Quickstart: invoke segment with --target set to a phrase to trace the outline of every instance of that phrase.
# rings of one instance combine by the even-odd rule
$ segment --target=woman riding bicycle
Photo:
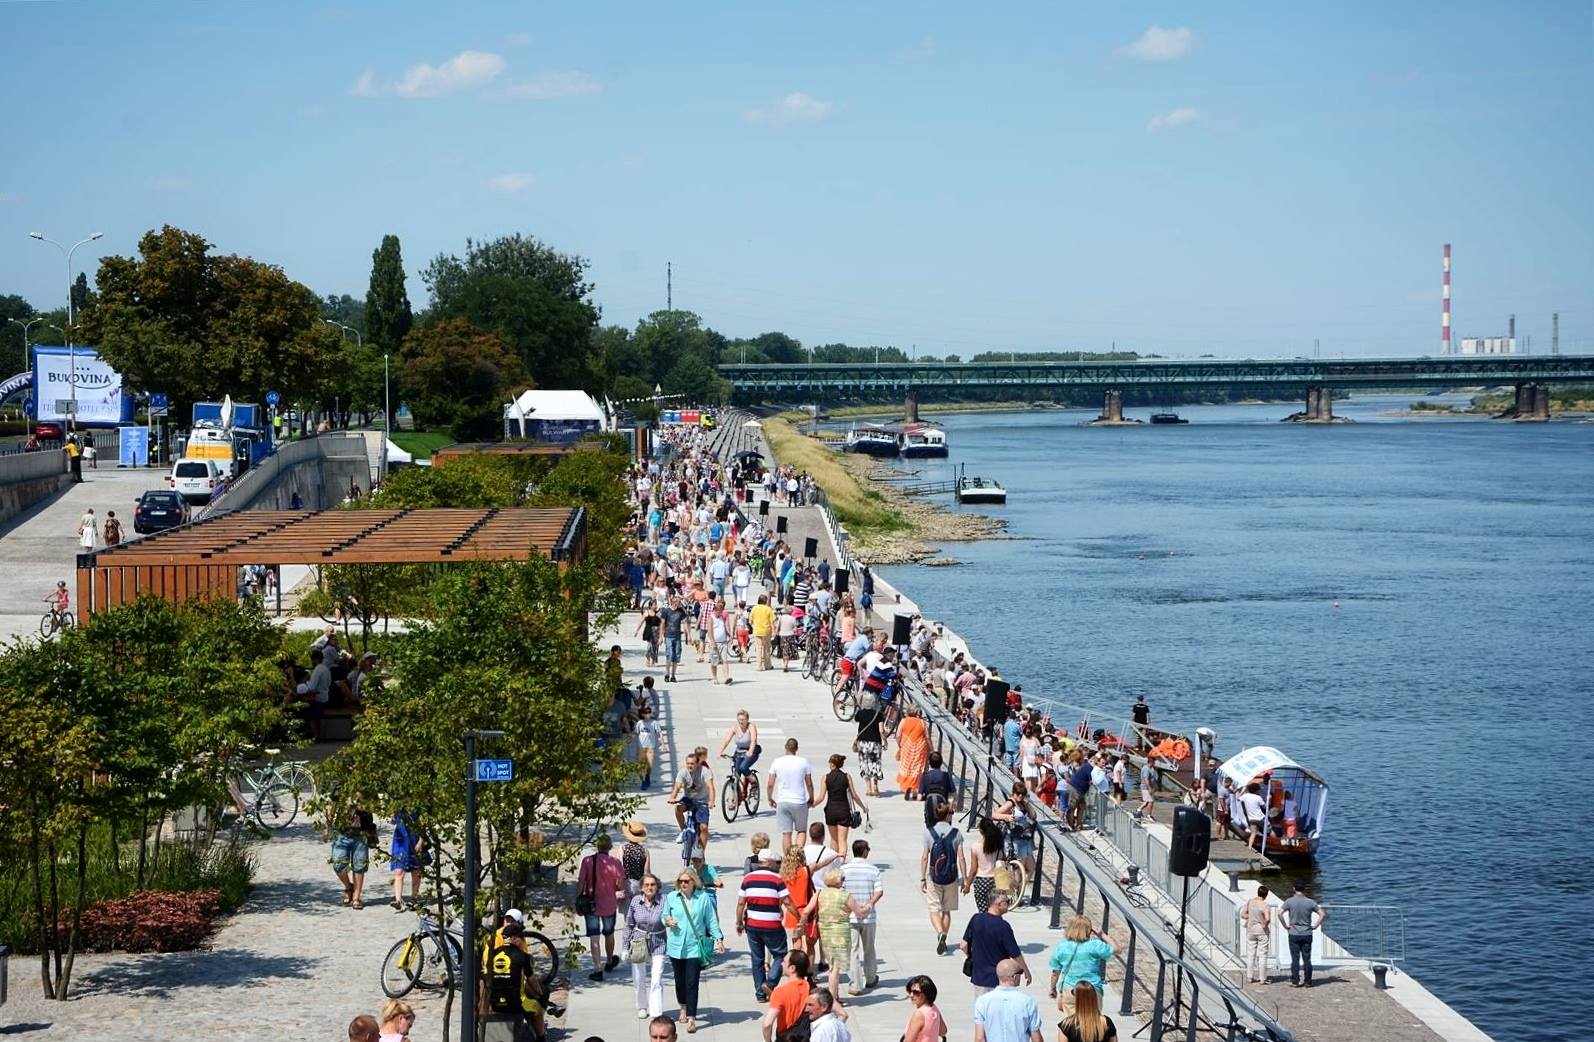
[[[732,757],[733,769],[745,782],[747,774],[756,762],[761,751],[761,747],[758,743],[758,730],[756,725],[751,722],[749,712],[743,708],[736,713],[736,723],[728,729],[716,754],[723,757],[728,746],[735,745]]]

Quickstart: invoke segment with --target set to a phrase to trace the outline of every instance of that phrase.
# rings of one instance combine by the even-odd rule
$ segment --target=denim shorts
[[[665,657],[667,662],[674,664],[681,662],[682,646],[682,641],[680,637],[666,637],[664,641]]]
[[[333,838],[329,860],[335,872],[345,872],[364,873],[368,870],[369,848],[363,837],[340,834]]]
[[[616,915],[612,914],[606,916],[584,915],[585,925],[585,933],[586,937],[609,936],[615,933]]]

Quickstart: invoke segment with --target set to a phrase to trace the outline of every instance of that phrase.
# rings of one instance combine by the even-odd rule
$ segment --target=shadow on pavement
[[[200,987],[226,988],[256,986],[278,979],[311,979],[321,958],[293,956],[266,956],[238,949],[153,954],[97,969],[83,975],[79,996],[102,992],[167,999],[178,989]]]

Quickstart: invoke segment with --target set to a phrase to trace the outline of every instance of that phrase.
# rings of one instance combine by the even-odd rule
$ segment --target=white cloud
[[[1147,128],[1148,132],[1158,132],[1188,126],[1200,121],[1204,116],[1199,110],[1189,107],[1179,107],[1168,112],[1154,116],[1148,124]]]
[[[375,69],[368,67],[361,75],[350,90],[350,94],[357,97],[376,97],[379,92],[376,81]]]
[[[515,172],[498,175],[488,180],[487,186],[490,190],[505,194],[521,192],[535,185],[536,179],[533,175]]]
[[[601,93],[603,87],[597,80],[585,73],[577,71],[550,71],[539,74],[530,80],[506,86],[499,93],[504,97],[537,100],[546,100],[588,96]]]
[[[1165,29],[1153,24],[1136,41],[1119,49],[1120,55],[1146,61],[1171,61],[1184,56],[1192,50],[1195,42],[1193,30],[1188,27]]]
[[[489,52],[463,51],[437,66],[423,63],[411,67],[393,87],[393,92],[405,97],[436,97],[484,85],[501,75],[506,64],[502,56]]]
[[[0,192],[0,205],[14,204],[20,201],[20,197],[16,193],[8,192]]]
[[[817,122],[826,119],[834,109],[834,103],[817,99],[803,92],[793,92],[764,108],[749,110],[744,113],[744,119],[750,123],[760,125],[782,125],[800,122]]]

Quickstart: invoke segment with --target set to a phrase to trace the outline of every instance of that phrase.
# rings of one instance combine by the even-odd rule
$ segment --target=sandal
[[[351,884],[345,884],[344,889],[344,893],[341,902],[342,905],[347,907],[351,904],[353,897],[353,888]]]
[[[351,907],[355,910],[360,910],[364,908],[362,901],[357,899],[352,901]]]
[[[406,910],[406,906],[403,901],[396,899],[388,903],[389,907],[393,908],[396,912],[402,912]]]

